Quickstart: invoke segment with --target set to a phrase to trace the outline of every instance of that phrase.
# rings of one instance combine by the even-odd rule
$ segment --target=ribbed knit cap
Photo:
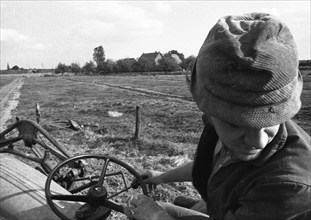
[[[227,16],[220,19],[210,31],[198,54],[191,78],[191,91],[194,99],[200,109],[206,114],[229,122],[240,126],[261,128],[281,124],[295,115],[299,110],[301,106],[300,96],[302,89],[302,78],[298,70],[298,58],[296,46],[292,34],[285,24],[271,15],[260,13],[252,13],[241,16]]]

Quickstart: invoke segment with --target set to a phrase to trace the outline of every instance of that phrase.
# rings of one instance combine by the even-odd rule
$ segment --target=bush
[[[311,68],[311,60],[300,60],[299,63],[299,67],[302,66],[310,66]]]

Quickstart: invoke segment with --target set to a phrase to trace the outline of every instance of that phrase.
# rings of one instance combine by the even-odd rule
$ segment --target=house
[[[11,70],[19,70],[20,68],[16,65],[12,67]]]
[[[182,61],[178,55],[173,53],[170,53],[171,57],[174,59],[177,64],[181,64],[182,62]]]
[[[153,64],[159,65],[159,61],[163,58],[162,54],[159,52],[156,51],[152,53],[143,53],[138,60],[138,62],[142,61],[143,60],[148,62],[149,64],[149,62]]]
[[[134,58],[127,58],[123,59],[123,61],[126,65],[131,66],[136,62],[136,59]]]

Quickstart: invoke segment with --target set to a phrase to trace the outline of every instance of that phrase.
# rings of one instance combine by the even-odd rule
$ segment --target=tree
[[[84,66],[82,67],[82,71],[88,73],[94,73],[96,71],[96,67],[93,61],[88,61],[90,62],[86,62]]]
[[[101,65],[104,64],[105,60],[105,54],[104,50],[102,46],[101,46],[94,48],[93,58],[97,65]]]
[[[196,57],[191,55],[191,56],[188,57],[184,59],[181,65],[181,68],[185,70],[192,70]]]
[[[158,65],[159,70],[166,72],[176,71],[176,70],[180,69],[180,68],[175,59],[173,58],[172,57],[170,53],[165,53],[167,54],[164,54],[162,59],[159,62],[159,67]]]
[[[108,74],[110,71],[111,73],[109,63],[107,62],[102,62],[104,63],[99,63],[96,68],[96,72],[102,75]]]
[[[55,73],[61,73],[63,76],[63,72],[64,73],[69,71],[69,67],[67,65],[63,64],[60,62],[55,69]]]
[[[136,72],[141,72],[141,73],[145,72],[149,72],[156,71],[158,70],[158,66],[156,64],[153,60],[139,59],[137,60],[139,61],[135,61],[132,65],[133,69],[132,70]]]
[[[115,61],[111,59],[107,59],[105,63],[106,67],[106,71],[110,73],[114,73],[118,72],[118,70],[117,65]]]
[[[139,59],[139,60],[134,62],[133,65],[133,71],[138,72],[142,72],[140,73],[147,71],[145,70],[146,62],[144,59]]]
[[[10,70],[10,67],[8,63],[7,64],[7,70]]]
[[[126,58],[124,59],[117,60],[116,64],[119,72],[132,72],[133,70],[134,63],[137,61],[133,58]]]
[[[75,63],[72,63],[70,67],[71,72],[73,72],[76,76],[76,74],[81,72],[81,68],[79,64]]]
[[[311,60],[300,60],[299,62],[299,66],[311,66]]]

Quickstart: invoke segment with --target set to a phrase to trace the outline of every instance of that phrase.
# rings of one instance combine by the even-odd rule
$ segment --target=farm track
[[[119,89],[135,92],[142,94],[150,95],[154,95],[169,98],[176,99],[189,102],[193,102],[193,100],[191,98],[182,96],[165,93],[159,92],[154,91],[150,90],[143,89],[130,87],[128,86],[123,86],[116,84],[101,83],[91,82],[85,82],[74,79],[67,79],[65,80],[77,82],[78,83],[94,85],[99,86],[106,86]]]
[[[15,109],[18,104],[18,100],[20,95],[19,90],[23,84],[23,78],[17,78],[7,85],[6,85],[0,89],[0,131],[4,130],[5,126],[5,124],[11,117],[11,112],[14,108]]]

